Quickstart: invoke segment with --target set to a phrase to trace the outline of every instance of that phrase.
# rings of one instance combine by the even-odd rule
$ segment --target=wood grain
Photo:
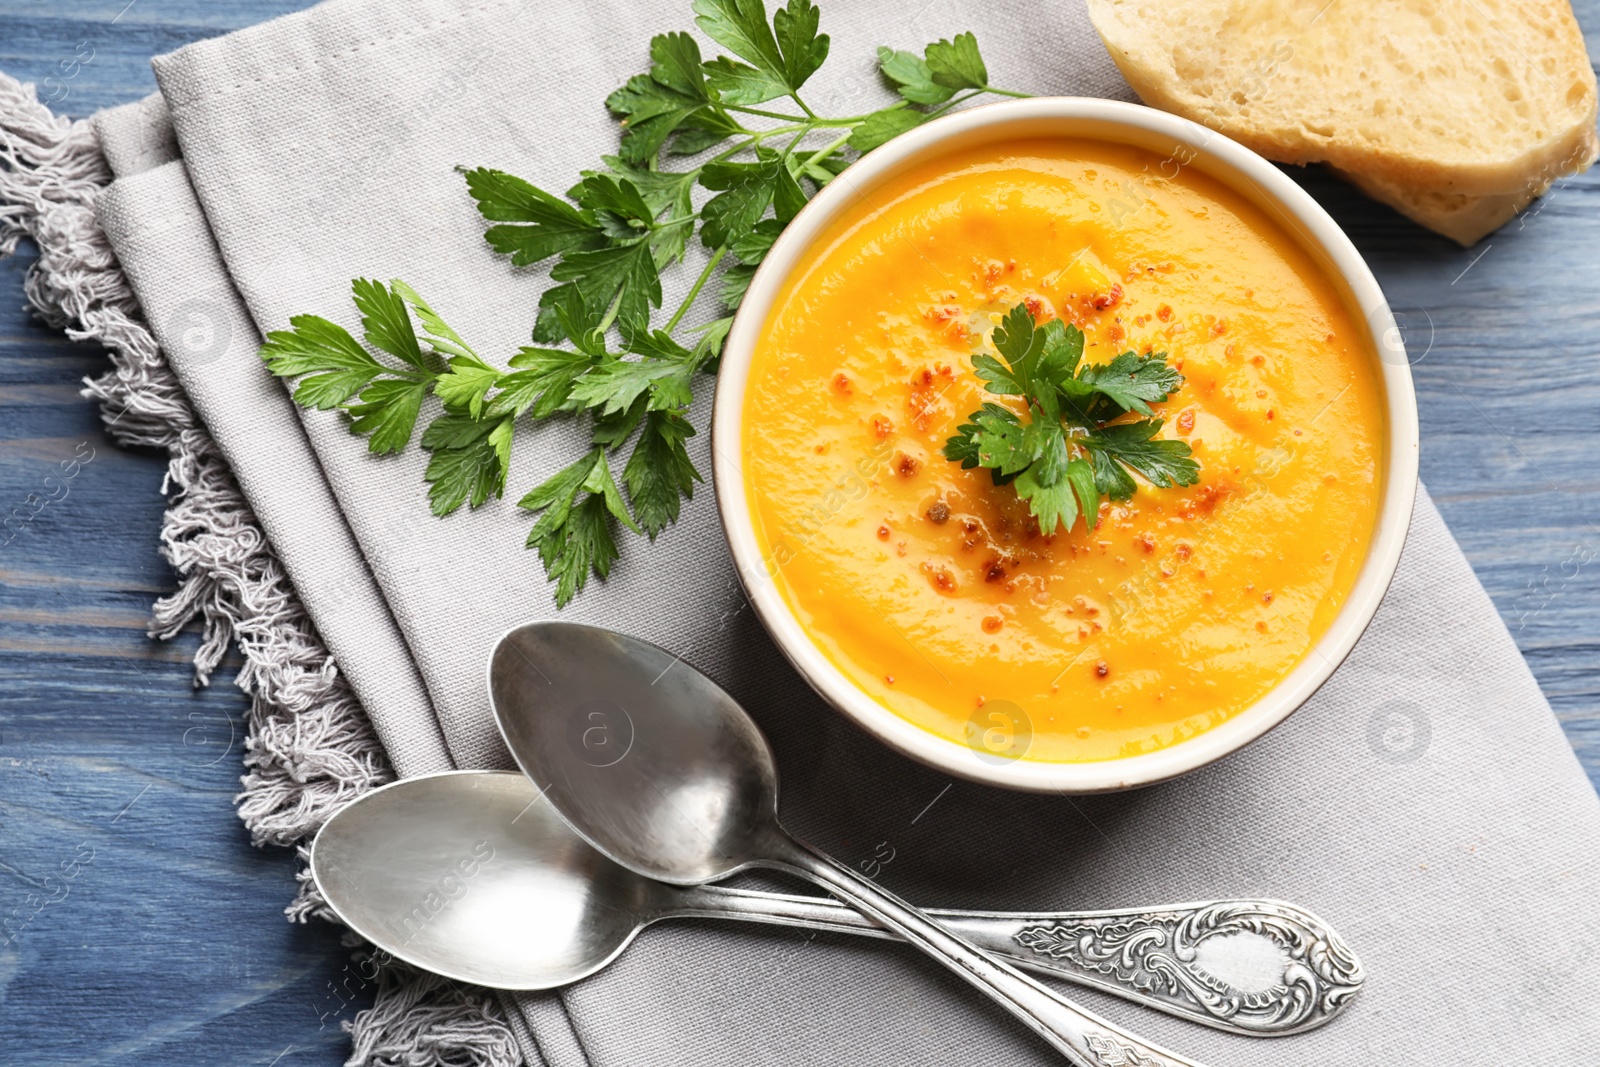
[[[165,456],[117,448],[101,433],[98,414],[78,393],[81,379],[107,366],[98,347],[69,342],[21,309],[26,253],[0,263],[0,515],[30,515],[0,529],[0,943],[0,1063],[337,1064],[349,1049],[339,1024],[370,999],[333,926],[289,924],[280,910],[294,895],[292,854],[252,848],[234,812],[245,697],[230,684],[238,662],[225,663],[211,689],[191,685],[194,635],[169,644],[146,638],[151,600],[175,585],[157,550]],[[0,70],[37,83],[59,111],[78,116],[153,91],[148,58],[192,40],[272,17],[284,4],[164,2],[114,3],[0,4]],[[89,457],[63,480],[61,461]],[[72,66],[86,44],[94,58]]]
[[[293,893],[290,855],[252,849],[232,810],[244,698],[228,684],[229,664],[211,689],[194,690],[188,663],[195,637],[163,645],[144,636],[151,599],[174,586],[157,549],[164,456],[118,449],[105,438],[77,383],[105,366],[96,347],[70,343],[20,310],[26,253],[0,264],[0,516],[36,499],[54,497],[26,522],[0,532],[0,930],[0,1059],[7,1063],[340,1063],[348,1044],[336,1025],[363,1002],[361,985],[331,927],[288,925],[278,911]],[[1567,180],[1527,215],[1471,251],[1430,235],[1315,169],[1294,175],[1340,220],[1370,262],[1404,321],[1420,397],[1423,477],[1542,685],[1593,780],[1600,782],[1600,343],[1600,175]],[[222,6],[194,0],[0,0],[0,70],[38,83],[59,111],[79,116],[153,90],[149,56],[305,5],[256,0]],[[1577,4],[1592,55],[1600,44],[1600,0]],[[87,447],[93,455],[63,484],[59,464]]]

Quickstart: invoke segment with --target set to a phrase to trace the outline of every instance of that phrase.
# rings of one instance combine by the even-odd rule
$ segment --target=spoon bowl
[[[623,865],[654,879],[684,886],[719,880],[751,864],[762,852],[776,819],[777,774],[771,749],[755,724],[720,687],[661,648],[605,629],[566,623],[543,623],[514,628],[496,646],[489,667],[491,695],[505,742],[530,778],[562,795],[559,810],[576,832]]]
[[[608,965],[634,937],[644,918],[666,909],[673,889],[625,870],[577,838],[521,774],[449,772],[407,780],[373,791],[335,814],[314,840],[311,869],[319,890],[350,928],[393,955],[453,979],[507,989],[545,989],[572,983]]]

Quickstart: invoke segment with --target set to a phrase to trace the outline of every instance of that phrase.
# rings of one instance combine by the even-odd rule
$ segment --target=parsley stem
[[[724,244],[717,248],[684,299],[665,326],[665,332],[669,334],[673,331],[698,296],[713,271],[728,251],[728,245]]]
[[[815,125],[821,127],[836,127],[857,125],[876,114],[881,112],[873,112],[865,114],[832,119],[819,119]],[[890,111],[903,109],[908,106],[908,101],[900,100],[885,107],[880,111]]]
[[[939,116],[968,101],[988,93],[1009,97],[1025,99],[1032,98],[1032,94],[988,87],[976,89],[952,99],[927,114],[929,119]]]
[[[610,328],[619,312],[621,301],[626,290],[626,286],[620,287],[605,315],[596,327],[596,333],[602,335]]]
[[[930,119],[941,115],[973,98],[983,95],[985,90],[977,89],[963,95],[955,97],[928,113]]]
[[[809,120],[817,120],[818,116],[799,96],[797,92],[791,90],[788,95],[802,110]]]
[[[731,111],[790,122],[804,122],[806,117],[796,115],[774,112],[755,108],[726,104],[721,105],[724,110]]]
[[[778,135],[799,130],[809,130],[814,124],[806,122],[799,122],[791,125],[775,127],[760,131],[744,131],[750,134],[748,138],[716,155],[694,170],[682,173],[696,175],[707,166],[727,159],[743,151],[758,147],[766,140]]]
[[[664,222],[651,224],[650,228],[654,233],[687,223],[692,223],[698,220],[700,216],[698,212],[687,215]]]
[[[809,156],[805,161],[805,166],[810,167],[817,164],[823,159],[845,145],[853,134],[853,129],[840,135],[834,140]]]
[[[781,157],[783,160],[787,160],[793,153],[803,139],[810,134],[815,127],[813,123],[806,123],[795,135],[785,147]]]
[[[769,135],[770,131],[759,133],[752,133],[749,139],[741,142],[711,158],[693,172],[698,180],[698,173],[707,165],[725,160],[738,153],[759,145],[764,138]]]
[[[847,130],[834,140],[813,153],[804,160],[801,168],[819,187],[831,181],[835,176],[820,166],[820,161],[844,146],[853,134],[854,130]]]
[[[806,120],[762,130],[753,138],[751,144],[758,143],[776,136],[797,131],[808,130],[822,124],[824,120]]]

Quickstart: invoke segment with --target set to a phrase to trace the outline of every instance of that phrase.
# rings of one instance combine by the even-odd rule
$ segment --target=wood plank
[[[79,395],[82,378],[107,366],[99,347],[69,342],[22,311],[21,282],[31,254],[0,262],[0,493],[0,1061],[8,1063],[340,1063],[349,1045],[338,1025],[371,998],[331,925],[291,926],[280,910],[294,895],[292,854],[253,848],[233,809],[247,699],[230,684],[239,657],[225,661],[212,688],[195,689],[190,664],[197,636],[162,644],[145,636],[152,599],[174,588],[173,576],[157,550],[166,457],[152,450],[123,450],[104,437],[96,410]],[[149,88],[147,57],[182,42],[146,37],[127,46],[139,55],[139,78],[123,73],[106,84],[115,98],[80,94],[87,108],[133,98]],[[0,15],[0,49],[22,48],[6,15]],[[79,458],[74,476],[63,479],[61,461]],[[245,23],[266,15],[255,5],[238,16]],[[12,58],[0,58],[0,69],[26,74]]]

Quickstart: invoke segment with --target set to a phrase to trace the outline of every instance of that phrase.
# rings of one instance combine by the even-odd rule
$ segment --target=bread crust
[[[1544,190],[1494,196],[1467,197],[1456,194],[1431,194],[1392,186],[1372,177],[1359,175],[1333,168],[1335,172],[1374,199],[1386,204],[1422,225],[1468,248],[1515,217]]]

